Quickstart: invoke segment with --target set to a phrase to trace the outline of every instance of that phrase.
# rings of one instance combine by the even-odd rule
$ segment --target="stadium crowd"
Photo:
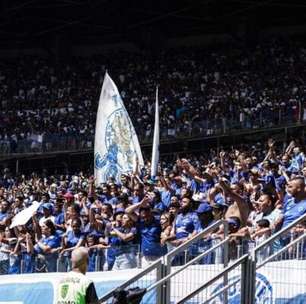
[[[59,150],[64,149],[81,149],[93,147],[95,117],[103,78],[106,69],[115,80],[138,135],[143,141],[151,137],[153,130],[155,94],[156,84],[160,87],[161,134],[162,138],[193,135],[208,135],[224,133],[231,129],[244,128],[255,128],[301,122],[306,119],[305,102],[306,98],[305,73],[306,50],[304,41],[272,39],[251,49],[235,45],[218,46],[213,48],[171,49],[156,54],[138,53],[112,52],[111,56],[96,56],[89,58],[73,58],[69,61],[56,64],[46,58],[26,57],[2,63],[0,74],[0,99],[1,103],[0,120],[0,153],[6,153]]]
[[[121,176],[121,182],[116,182],[112,178],[105,184],[95,185],[94,178],[82,172],[76,175],[48,176],[33,174],[28,177],[23,175],[15,176],[6,170],[2,173],[0,184],[0,274],[39,272],[67,271],[71,268],[70,257],[72,249],[81,246],[88,246],[90,255],[89,270],[117,270],[146,266],[220,219],[224,219],[228,222],[231,241],[230,259],[236,258],[238,246],[259,244],[281,228],[287,226],[306,212],[306,161],[304,152],[305,142],[292,141],[288,146],[278,145],[271,139],[265,144],[236,149],[223,150],[218,154],[212,150],[209,155],[193,156],[178,159],[174,162],[161,162],[158,175],[154,180],[150,179],[148,162],[144,168],[136,168],[134,172]],[[189,257],[206,250],[223,237],[223,231],[221,227],[204,237],[197,245],[190,248]],[[36,201],[42,203],[26,224],[10,228],[11,221],[19,212],[32,205]],[[306,223],[302,223],[291,231],[293,238],[306,232]],[[207,264],[221,262],[216,255],[210,255],[199,262]],[[172,260],[173,265],[180,265],[183,257],[179,255]],[[281,247],[289,240],[283,240]]]

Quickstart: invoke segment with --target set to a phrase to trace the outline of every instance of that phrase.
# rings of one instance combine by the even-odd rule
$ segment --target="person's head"
[[[102,203],[101,212],[102,216],[105,218],[109,218],[111,217],[113,213],[113,209],[111,204],[105,203],[103,205]]]
[[[212,207],[207,203],[206,202],[199,204],[199,205],[196,211],[201,222],[206,225],[207,224],[209,224],[214,218],[212,212]]]
[[[133,220],[131,218],[128,214],[124,213],[122,216],[122,220],[121,218],[122,223],[122,227],[127,228],[129,228],[133,226],[134,224]]]
[[[136,184],[134,187],[133,192],[134,196],[140,196],[144,194],[144,188],[142,184]]]
[[[141,208],[140,211],[139,215],[141,219],[142,220],[146,223],[148,223],[152,221],[153,215],[150,207],[145,207],[147,208]]]
[[[67,214],[70,220],[71,218],[72,220],[79,217],[80,211],[80,206],[76,204],[73,204],[67,208]]]
[[[173,196],[171,199],[171,202],[169,206],[169,213],[173,215],[174,216],[176,216],[178,213],[180,209],[180,204],[178,199],[176,198],[178,197],[175,197],[176,199],[172,201]]]
[[[48,193],[43,193],[42,196],[42,202],[45,203],[49,201],[50,199],[50,197]]]
[[[5,200],[3,200],[0,205],[0,212],[3,212],[4,213],[8,211],[9,207],[9,203]]]
[[[90,247],[96,244],[97,244],[97,237],[95,235],[89,234],[88,234],[86,238],[86,240],[88,247]]]
[[[44,222],[41,227],[42,233],[43,235],[47,236],[54,235],[56,233],[56,229],[52,221],[50,220],[48,220]]]
[[[284,154],[281,159],[281,161],[282,165],[287,166],[289,164],[290,158],[288,154]]]
[[[191,203],[191,199],[187,197],[183,197],[181,201],[181,209],[180,209],[182,213],[186,213],[191,210],[192,205]]]
[[[227,209],[227,207],[223,205],[217,204],[211,204],[212,208],[212,213],[215,220],[218,220],[223,218],[225,213]]]
[[[54,212],[57,214],[61,212],[62,212],[63,204],[63,200],[61,198],[57,198],[54,206]]]
[[[75,270],[76,270],[84,274],[85,274],[87,270],[88,258],[88,250],[84,247],[78,247],[72,251],[71,256],[72,269]]]
[[[72,220],[71,225],[73,232],[76,233],[80,232],[81,226],[81,220],[78,218],[76,218]]]
[[[262,194],[259,198],[257,202],[257,210],[265,214],[271,211],[272,211],[274,202],[272,196],[268,194]]]
[[[52,213],[52,208],[53,208],[51,203],[46,203],[42,205],[43,209],[42,207],[43,211],[44,217],[49,217]]]
[[[23,202],[23,197],[21,196],[17,196],[15,199],[15,207],[19,207],[22,206]]]
[[[240,227],[241,223],[240,219],[237,217],[232,216],[234,217],[229,217],[227,220],[229,228],[229,232],[232,233],[234,233],[238,231]]]
[[[87,225],[89,221],[89,215],[83,210],[81,210],[80,215],[81,218],[85,227],[86,223]]]
[[[166,213],[161,214],[160,219],[160,221],[162,229],[164,229],[168,227],[169,226],[171,226],[174,219],[174,215],[169,212],[164,212]]]
[[[294,177],[288,182],[287,191],[290,195],[296,198],[297,198],[302,195],[305,194],[305,182],[304,177]]]
[[[259,177],[259,170],[256,168],[252,168],[250,171],[250,180],[253,182],[257,181]]]
[[[118,208],[120,209],[116,209],[116,211],[114,213],[113,217],[117,225],[121,225],[122,224],[122,220],[123,216],[125,213],[124,209]]]
[[[270,227],[270,223],[269,220],[265,219],[260,219],[262,220],[259,220],[256,222],[257,228],[261,229],[264,228],[268,228]]]

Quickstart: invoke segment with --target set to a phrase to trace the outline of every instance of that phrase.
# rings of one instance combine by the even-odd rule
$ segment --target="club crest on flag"
[[[124,105],[117,88],[111,79],[108,74],[106,74],[102,88],[99,105],[96,125],[95,146],[95,152],[94,161],[96,182],[98,186],[101,182],[105,182],[111,177],[115,178],[116,181],[120,181],[120,177],[122,173],[127,173],[132,172],[136,158],[140,160],[140,165],[143,165],[143,160],[138,140],[133,126]]]

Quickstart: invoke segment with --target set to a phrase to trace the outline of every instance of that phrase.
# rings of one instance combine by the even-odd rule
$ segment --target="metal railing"
[[[281,265],[267,262],[277,262],[290,259],[306,259],[306,234],[305,232],[293,239],[290,231],[300,223],[305,223],[306,219],[306,214],[293,222],[264,241],[248,253],[239,258],[212,278],[191,292],[186,296],[181,298],[177,303],[181,304],[191,300],[192,303],[209,303],[217,297],[219,297],[218,303],[226,303],[226,299],[225,295],[229,296],[232,288],[239,289],[239,293],[240,303],[255,304],[256,294],[256,287],[257,281],[256,270],[262,268],[266,265],[276,271],[280,270]],[[226,282],[219,281],[226,276],[231,278]],[[301,283],[304,291],[306,290],[306,283]],[[287,244],[280,244],[281,241],[287,242]],[[266,255],[262,255],[262,251],[266,251]],[[282,288],[288,289],[287,285]],[[206,290],[206,294],[202,293]],[[238,299],[235,299],[237,304]],[[288,268],[284,270],[287,272]],[[279,284],[281,284],[281,277]]]
[[[183,124],[179,122],[170,129],[165,128],[161,130],[161,141],[166,142],[187,138],[196,137],[200,137],[220,136],[238,133],[242,131],[250,132],[262,129],[275,127],[282,128],[305,125],[306,122],[299,118],[286,116],[285,113],[274,120],[269,119],[262,116],[258,119],[241,121],[233,119],[212,119],[195,122],[191,122],[187,129],[182,128]],[[94,143],[94,134],[72,134],[56,133],[54,134],[34,134],[25,139],[20,139],[16,141],[9,138],[5,139],[1,137],[0,141],[0,155],[42,153],[68,151],[87,151],[93,149]],[[153,135],[153,131],[149,134],[145,133],[144,128],[136,129],[137,133],[140,140],[141,144],[151,144]]]
[[[103,303],[106,302],[112,298],[115,290],[119,288],[122,289],[136,285],[140,287],[144,287],[144,283],[140,285],[136,283],[144,281],[149,282],[148,286],[145,286],[147,290],[146,294],[156,292],[157,303],[169,304],[171,297],[171,285],[179,285],[179,281],[174,281],[175,277],[191,266],[201,262],[206,257],[214,253],[219,250],[222,252],[222,259],[220,258],[218,262],[222,263],[225,268],[228,264],[228,225],[227,221],[220,220],[210,226],[186,242],[177,247],[141,272],[126,282],[105,295],[100,299],[99,303]],[[188,255],[189,250],[206,236],[213,232],[222,226],[223,226],[223,236],[224,240],[217,243],[206,250],[193,256]],[[172,272],[174,258],[183,253],[182,265],[173,271]],[[154,270],[157,274],[153,279],[149,280],[145,278]],[[225,274],[224,279],[224,283],[227,283],[227,278]]]
[[[134,286],[140,287],[142,288],[146,288],[156,281],[160,280],[162,276],[162,259],[159,259],[139,273],[135,276],[128,280],[124,283],[118,287],[115,288],[106,294],[101,298],[100,298],[98,303],[110,303],[109,301],[113,298],[114,294],[115,291],[119,288],[121,289],[130,288]],[[162,303],[161,300],[161,292],[160,288],[156,288],[156,303]]]

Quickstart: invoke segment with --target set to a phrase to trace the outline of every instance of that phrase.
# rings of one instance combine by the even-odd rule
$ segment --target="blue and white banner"
[[[143,166],[143,159],[138,139],[133,126],[115,83],[106,72],[104,79],[100,97],[97,115],[95,137],[95,149],[94,162],[96,185],[97,187],[102,183],[107,182],[110,177],[114,177],[119,183],[121,174],[132,172],[136,165],[136,158],[139,162],[139,166]]]
[[[159,139],[160,135],[159,124],[159,111],[158,92],[158,86],[156,89],[156,95],[155,114],[155,121],[154,130],[153,145],[152,150],[151,169],[151,178],[154,180],[157,174],[158,165],[159,157]]]

